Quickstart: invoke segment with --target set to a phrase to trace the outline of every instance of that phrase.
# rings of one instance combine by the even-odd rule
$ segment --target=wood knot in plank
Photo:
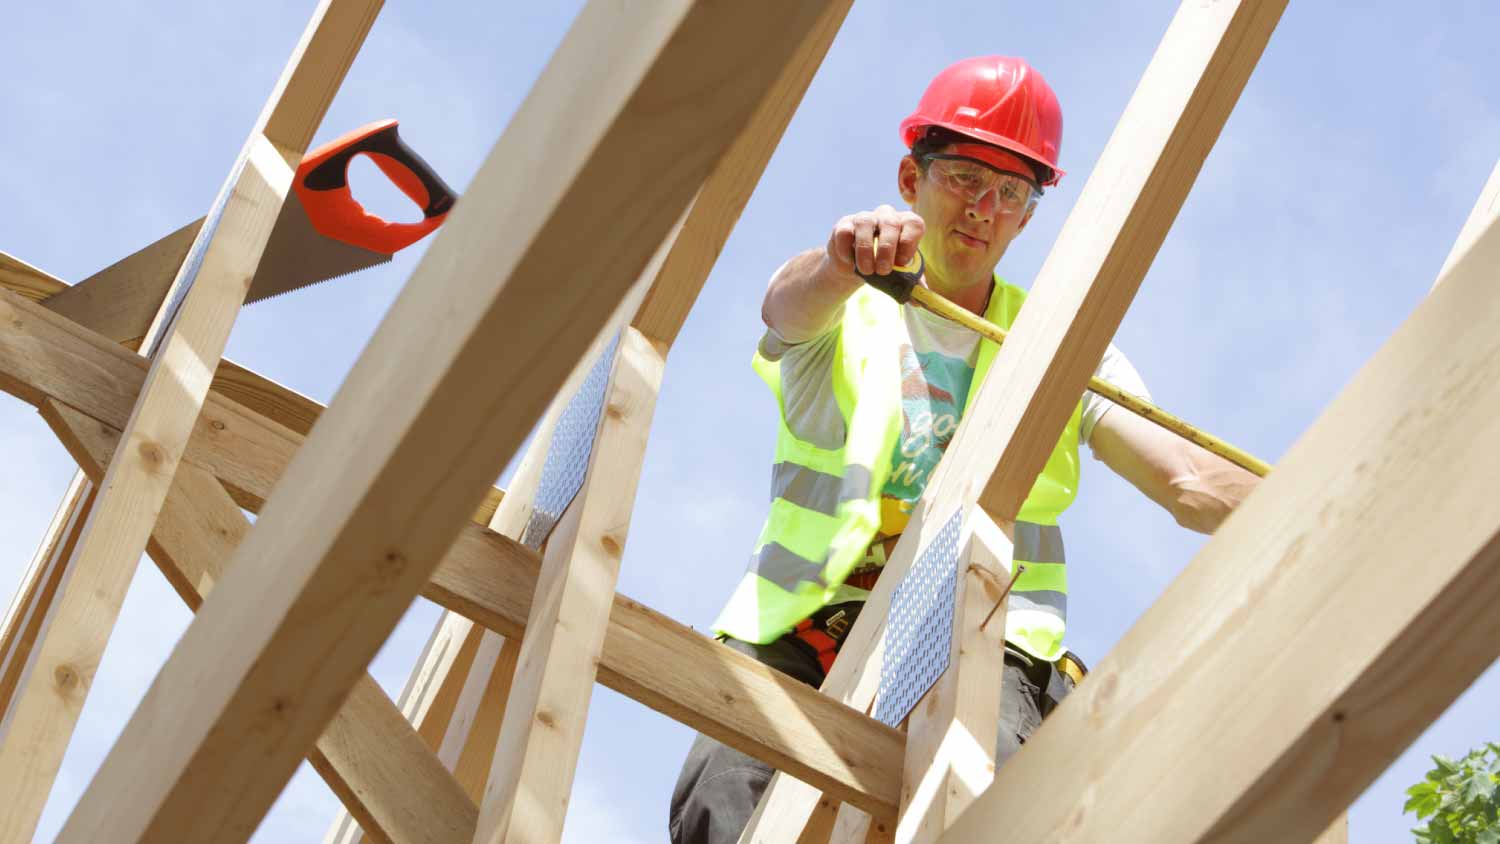
[[[1102,719],[1106,710],[1113,702],[1119,687],[1119,676],[1114,673],[1109,673],[1102,676],[1097,675],[1089,682],[1093,692],[1090,698],[1090,716],[1096,721]]]
[[[216,431],[224,431],[227,427],[225,423],[217,418],[210,421],[210,426]]]
[[[168,455],[165,449],[158,444],[150,441],[142,441],[138,448],[138,454],[148,471],[157,471],[164,468],[168,460]]]
[[[623,405],[612,402],[605,406],[605,413],[608,418],[615,420],[619,420],[625,418],[626,414],[626,409]]]
[[[556,717],[546,710],[538,709],[535,715],[536,721],[545,727],[554,730],[557,726]]]
[[[81,676],[77,669],[68,664],[61,664],[56,667],[53,673],[54,684],[58,691],[66,695],[81,685]]]
[[[601,537],[600,543],[603,548],[610,556],[619,559],[623,553],[623,542],[610,534],[606,534]]]
[[[376,564],[376,573],[378,577],[385,579],[395,579],[407,565],[407,557],[398,551],[392,550],[387,552],[379,558]]]

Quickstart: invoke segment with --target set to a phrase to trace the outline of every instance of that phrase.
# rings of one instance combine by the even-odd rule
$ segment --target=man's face
[[[995,178],[994,169],[1009,169],[1024,173],[1025,164],[995,148],[967,144],[950,144],[942,149],[943,158],[930,159],[924,169],[910,155],[901,160],[897,181],[903,197],[923,219],[927,226],[920,247],[927,264],[928,284],[939,290],[955,291],[992,281],[994,270],[1012,240],[1030,220],[1032,205],[1014,192],[1018,179],[999,177],[994,188],[978,193],[963,188],[977,175]],[[984,155],[984,165],[969,155]],[[1007,159],[1016,165],[1007,167]],[[1031,186],[1021,185],[1023,192]]]

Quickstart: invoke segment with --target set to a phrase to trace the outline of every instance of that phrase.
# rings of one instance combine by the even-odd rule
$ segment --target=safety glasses
[[[1018,174],[1001,171],[975,159],[964,156],[934,153],[923,157],[929,173],[936,182],[968,203],[977,204],[992,190],[995,194],[998,211],[1003,214],[1015,214],[1030,210],[1039,200],[1041,192],[1032,181]]]

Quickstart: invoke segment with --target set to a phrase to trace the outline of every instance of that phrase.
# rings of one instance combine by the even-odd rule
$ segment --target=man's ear
[[[1022,220],[1015,231],[1019,234],[1027,226],[1034,213],[1035,205],[1030,205],[1027,210]]]
[[[910,205],[914,206],[917,198],[917,183],[921,176],[921,172],[915,159],[910,154],[901,159],[898,170],[898,189],[903,199]]]

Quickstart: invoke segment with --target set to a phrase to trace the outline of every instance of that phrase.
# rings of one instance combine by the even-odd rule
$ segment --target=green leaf
[[[1492,827],[1479,831],[1475,838],[1475,844],[1500,844],[1500,830]]]
[[[1459,769],[1458,764],[1453,760],[1448,757],[1441,755],[1434,755],[1432,758],[1437,767],[1446,774],[1450,774],[1457,773]]]
[[[1403,809],[1403,813],[1414,812],[1419,820],[1424,820],[1438,810],[1440,799],[1435,792],[1415,795],[1408,800]]]
[[[1471,804],[1487,802],[1494,793],[1496,785],[1489,773],[1477,771],[1464,778],[1460,792],[1464,803]]]

